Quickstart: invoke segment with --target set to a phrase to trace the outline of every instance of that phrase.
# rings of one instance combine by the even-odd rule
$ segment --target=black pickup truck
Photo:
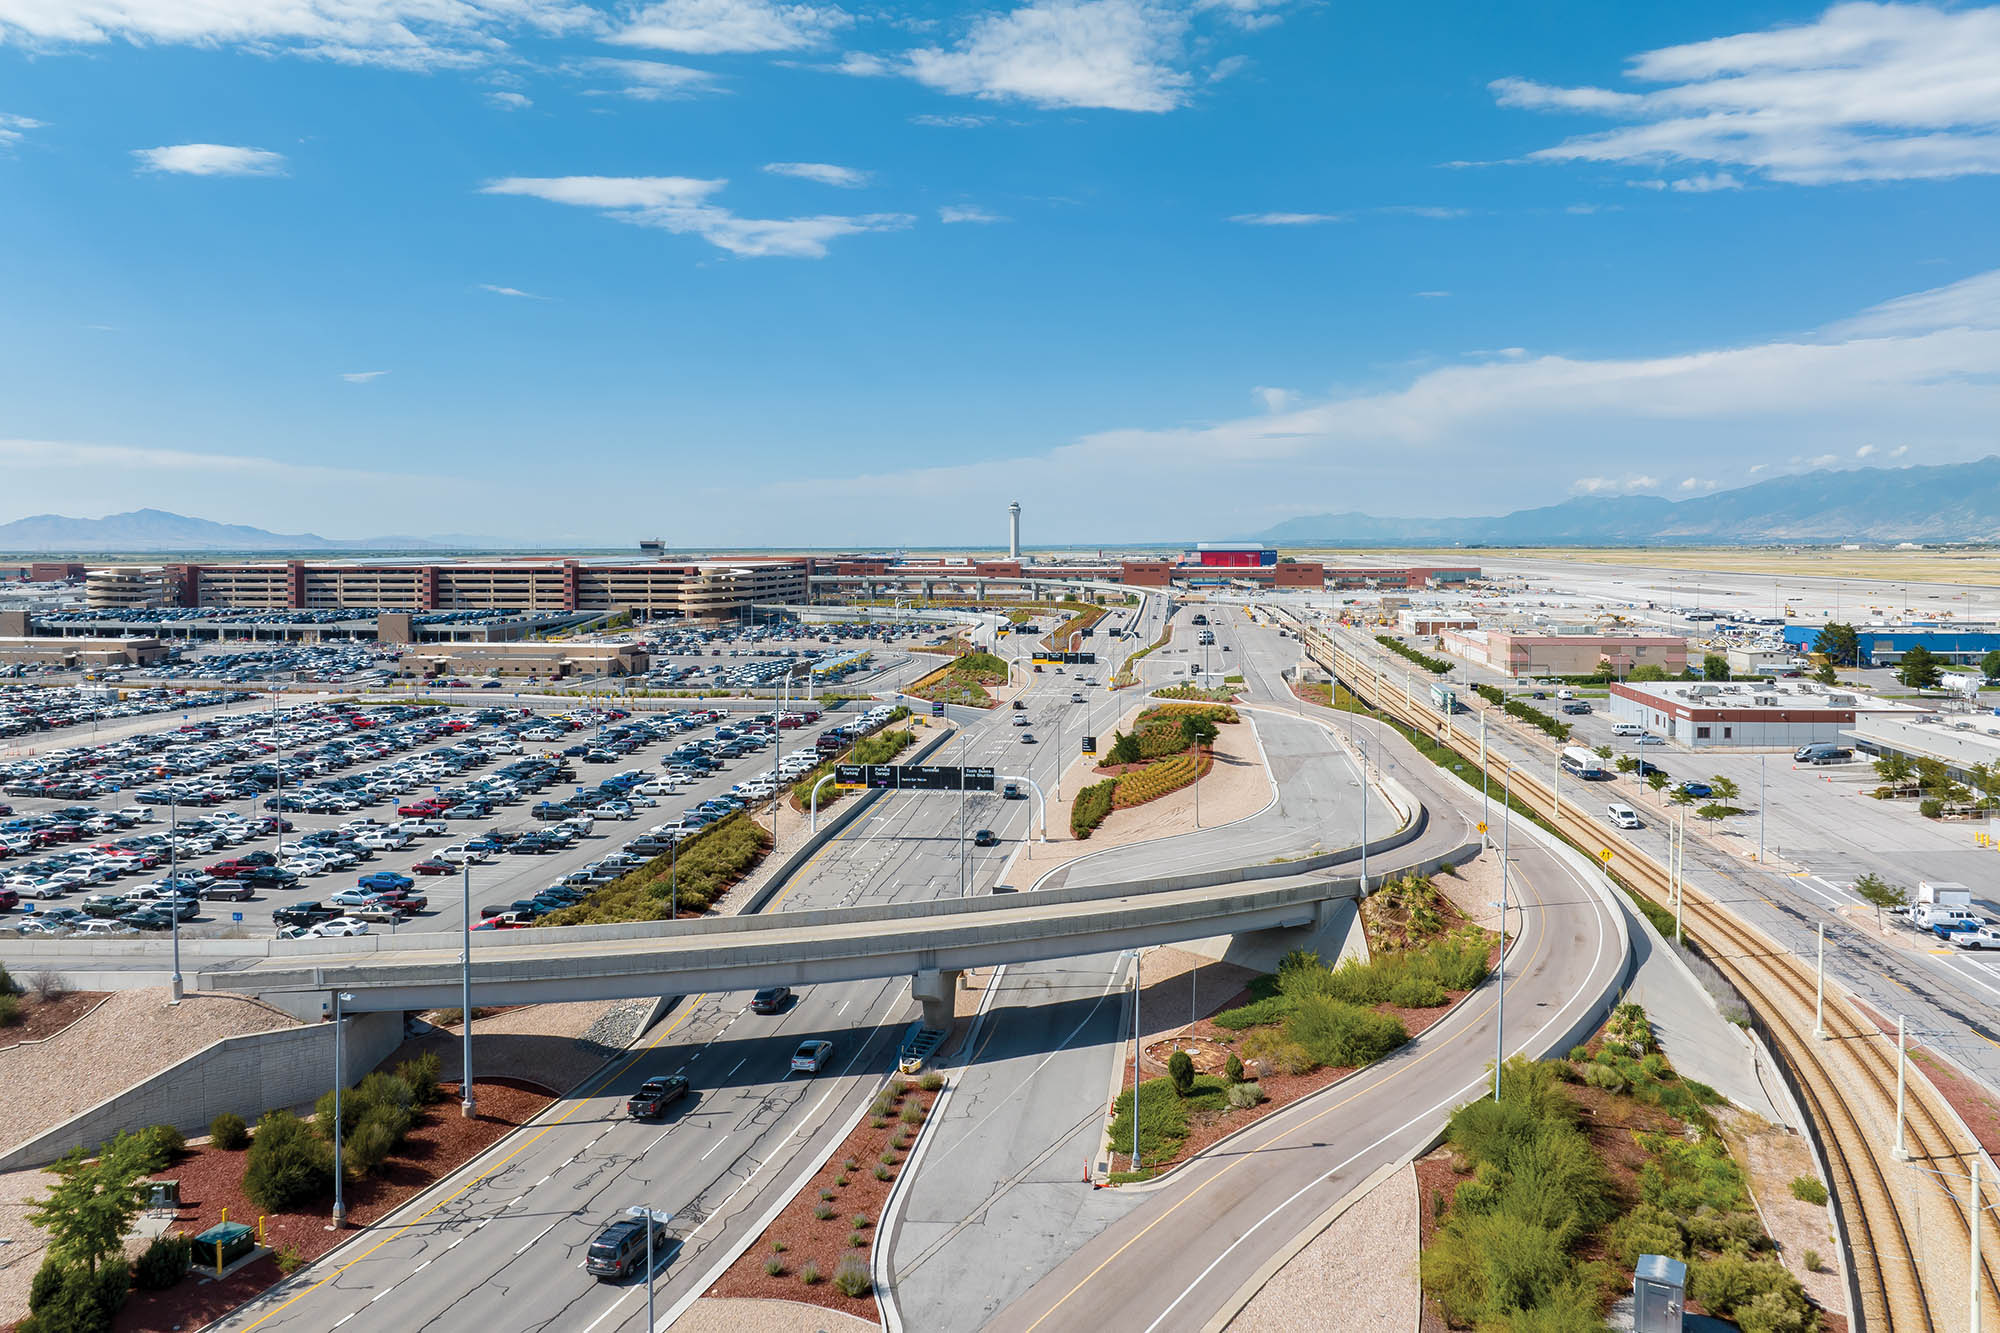
[[[656,1118],[664,1114],[667,1107],[688,1094],[689,1082],[685,1076],[676,1074],[648,1079],[627,1102],[627,1115],[634,1118]]]
[[[339,912],[316,901],[307,901],[273,910],[273,920],[276,925],[308,927],[338,916]]]

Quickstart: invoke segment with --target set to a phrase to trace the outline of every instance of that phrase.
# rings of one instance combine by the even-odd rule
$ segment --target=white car
[[[455,864],[482,864],[490,860],[490,854],[482,850],[471,848],[465,844],[455,844],[444,848],[434,853],[435,858]]]
[[[801,1043],[791,1059],[790,1072],[802,1072],[812,1074],[818,1073],[831,1058],[834,1050],[833,1043],[827,1040],[808,1040]]]
[[[328,873],[329,865],[319,857],[299,857],[289,858],[281,864],[280,868],[285,871],[303,877],[316,877]]]
[[[114,920],[97,919],[85,923],[76,930],[77,934],[85,938],[101,938],[127,936],[137,934],[136,928]]]
[[[307,936],[313,938],[325,938],[358,936],[370,933],[370,927],[366,922],[352,917],[338,917],[319,923],[307,930]]]

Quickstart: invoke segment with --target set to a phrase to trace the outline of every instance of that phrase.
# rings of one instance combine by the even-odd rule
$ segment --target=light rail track
[[[1975,1211],[1964,1178],[1981,1147],[1915,1061],[1906,1065],[1905,1141],[1911,1161],[1898,1161],[1893,1153],[1897,1071],[1894,1043],[1871,1016],[1831,985],[1826,992],[1824,1038],[1814,1034],[1815,980],[1811,968],[1719,901],[1682,880],[1682,929],[1750,1003],[1789,1068],[1825,1152],[1859,1301],[1851,1326],[1871,1330],[1957,1330],[1970,1326],[1967,1242],[1973,1222],[1993,1206],[1985,1190]],[[1496,778],[1506,776],[1516,797],[1576,847],[1600,855],[1610,873],[1663,907],[1673,908],[1669,872],[1633,844],[1591,820],[1566,800],[1558,811],[1552,782],[1496,754],[1489,745],[1485,761]],[[1312,658],[1381,714],[1435,738],[1475,764],[1481,759],[1476,740],[1457,727],[1440,736],[1440,715],[1391,686],[1379,669],[1311,627],[1299,627]],[[1983,1228],[1978,1294],[1986,1318],[2000,1317],[2000,1286],[1990,1262],[1992,1227]]]

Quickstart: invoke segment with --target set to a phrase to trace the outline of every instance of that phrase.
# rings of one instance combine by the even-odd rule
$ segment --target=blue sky
[[[95,515],[143,505],[333,537],[468,532],[563,543],[887,545],[998,541],[1018,496],[1031,543],[1239,536],[1305,512],[1488,513],[1585,493],[1696,494],[1809,467],[1956,461],[1993,452],[2000,413],[2000,8],[1905,5],[1325,5],[1266,0],[1029,0],[1014,7],[882,8],[757,0],[208,0],[0,0],[0,520],[42,511]]]

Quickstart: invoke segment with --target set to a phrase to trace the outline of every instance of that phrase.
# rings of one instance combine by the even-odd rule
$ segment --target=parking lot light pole
[[[646,1259],[647,1333],[653,1333],[655,1326],[654,1301],[654,1262],[653,1237],[655,1224],[663,1224],[670,1219],[670,1215],[662,1214],[642,1205],[635,1205],[627,1208],[628,1215],[643,1220],[646,1237]]]
[[[177,802],[170,799],[170,870],[168,881],[170,888],[169,902],[171,923],[173,964],[170,988],[170,1004],[178,1004],[184,996],[184,981],[181,969],[178,932],[180,887],[177,860]]]
[[[1501,1072],[1504,1061],[1504,1025],[1505,959],[1508,898],[1509,838],[1511,827],[1511,769],[1503,786],[1503,827],[1501,869],[1501,887],[1496,1002],[1496,1057],[1494,1079],[1494,1098],[1497,1103],[1501,1098]]]
[[[471,920],[470,911],[470,873],[471,861],[469,855],[463,866],[462,885],[462,1004],[461,1011],[462,1033],[461,1111],[463,1118],[474,1118],[476,1110],[473,1080],[471,1023],[473,1018],[470,985]]]

